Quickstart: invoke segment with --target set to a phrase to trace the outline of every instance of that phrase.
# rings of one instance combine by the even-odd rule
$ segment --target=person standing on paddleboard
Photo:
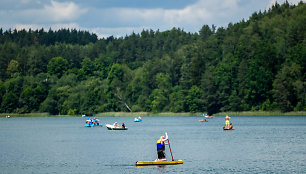
[[[168,136],[166,132],[165,135],[166,133],[166,138],[163,136],[161,136],[159,140],[158,139],[156,143],[157,147],[157,151],[158,157],[157,161],[165,161],[168,159],[166,159],[164,151],[165,151],[165,145],[169,145],[164,141],[167,141],[168,140]]]
[[[228,129],[229,129],[230,121],[229,122],[230,118],[228,115],[226,115],[225,120],[225,128]]]

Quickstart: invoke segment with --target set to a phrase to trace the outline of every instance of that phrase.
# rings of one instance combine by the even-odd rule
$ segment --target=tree
[[[56,57],[52,58],[49,62],[47,67],[48,71],[48,72],[50,75],[54,75],[58,77],[59,78],[67,71],[68,67],[68,61],[65,59],[61,57]]]
[[[202,101],[203,96],[202,92],[200,88],[196,86],[192,86],[190,90],[189,89],[188,94],[186,98],[186,105],[188,109],[188,111],[193,112],[198,112],[202,111],[203,107],[203,99]]]
[[[276,78],[273,83],[274,97],[277,102],[279,105],[281,110],[284,112],[292,111],[299,101],[301,106],[302,105],[301,109],[305,109],[305,99],[304,97],[306,96],[305,91],[305,81],[302,79],[301,68],[298,64],[293,63],[290,65],[285,65],[279,72],[276,77]]]
[[[11,60],[9,64],[7,69],[7,73],[10,74],[11,77],[15,77],[19,75],[19,65],[18,61],[15,60]]]
[[[210,36],[214,33],[213,32],[208,25],[204,25],[199,32],[200,34],[200,38],[204,41],[206,41],[209,37]]]

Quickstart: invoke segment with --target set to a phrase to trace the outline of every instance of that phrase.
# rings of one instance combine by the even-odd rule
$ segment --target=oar
[[[172,161],[174,161],[171,149],[170,144],[169,137],[168,139],[168,143],[170,151],[172,157]],[[166,132],[166,137],[168,137],[167,133]]]

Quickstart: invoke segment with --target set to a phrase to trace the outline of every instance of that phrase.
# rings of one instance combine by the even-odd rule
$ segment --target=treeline
[[[268,111],[279,110],[284,112],[291,111],[306,111],[306,87],[305,76],[306,60],[306,43],[305,39],[306,11],[306,4],[301,2],[296,6],[286,2],[282,5],[276,4],[267,11],[254,13],[249,20],[244,20],[235,24],[230,23],[227,28],[204,25],[198,33],[187,33],[177,27],[164,32],[149,30],[144,30],[139,34],[132,33],[131,35],[119,38],[110,37],[98,40],[96,35],[88,32],[63,29],[58,31],[30,30],[0,31],[0,112],[9,113],[48,112],[52,114],[92,114],[100,112],[118,111],[181,112],[204,112],[213,113],[231,111]]]
[[[0,43],[3,44],[9,42],[13,42],[21,46],[28,46],[34,44],[47,45],[53,45],[56,43],[76,44],[85,45],[91,43],[93,43],[97,41],[97,36],[86,31],[78,31],[75,29],[69,30],[71,29],[61,29],[57,31],[53,31],[50,28],[48,32],[44,31],[44,29],[36,30],[34,31],[30,29],[27,31],[24,29],[20,30],[14,29],[13,31],[10,29],[6,31],[3,31],[3,29],[0,29]]]

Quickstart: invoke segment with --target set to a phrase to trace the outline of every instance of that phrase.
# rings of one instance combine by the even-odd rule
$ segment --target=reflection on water
[[[134,122],[133,117],[100,117],[103,127],[94,127],[90,128],[84,127],[86,118],[76,117],[0,118],[0,162],[1,173],[302,173],[306,171],[306,116],[288,117],[231,117],[235,130],[231,131],[223,131],[224,117],[216,117],[205,122],[199,122],[200,117],[143,117],[143,122]],[[156,148],[156,140],[166,132],[168,132],[172,151],[175,160],[184,160],[184,164],[180,165],[158,167],[154,166],[146,167],[135,167],[135,161],[148,161],[157,159]],[[129,130],[124,131],[109,131],[104,124],[124,121]],[[170,150],[166,149],[167,159],[171,160]]]

